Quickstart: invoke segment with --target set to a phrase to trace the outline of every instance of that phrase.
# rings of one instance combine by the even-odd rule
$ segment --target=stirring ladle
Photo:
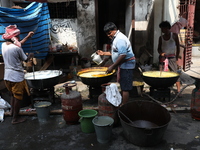
[[[35,79],[35,72],[34,74],[35,70],[34,67],[34,63],[32,63],[33,76],[34,81]]]
[[[122,111],[118,109],[118,110],[130,123],[134,125],[135,123],[126,116]]]

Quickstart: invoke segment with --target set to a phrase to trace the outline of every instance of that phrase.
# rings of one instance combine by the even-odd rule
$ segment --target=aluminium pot
[[[180,75],[178,73],[172,72],[167,72],[161,71],[163,72],[157,71],[145,71],[147,72],[143,72],[142,77],[145,83],[146,83],[150,86],[156,88],[167,88],[174,85],[177,81]],[[161,77],[160,75],[161,73]]]
[[[170,113],[167,111],[168,110],[157,103],[156,103],[149,101],[140,100],[136,100],[136,101],[129,102],[120,107],[118,113],[123,130],[124,135],[126,139],[135,145],[145,147],[158,145],[161,142],[168,125],[171,119]]]
[[[100,76],[84,77],[80,75],[84,73],[95,72],[106,72],[108,68],[106,67],[90,67],[92,68],[88,68],[80,70],[77,74],[80,78],[83,83],[90,86],[95,87],[99,87],[103,84],[110,82],[113,77],[113,76],[115,72],[115,70],[112,71],[114,72],[104,75],[106,76]]]
[[[27,73],[25,74],[25,78],[29,87],[32,88],[37,89],[41,89],[50,88],[54,86],[59,83],[60,76],[62,75],[62,71],[58,70],[46,70],[42,71],[38,71]]]

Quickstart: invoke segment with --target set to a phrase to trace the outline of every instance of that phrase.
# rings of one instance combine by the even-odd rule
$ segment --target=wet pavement
[[[95,132],[91,133],[83,133],[81,129],[80,123],[73,125],[66,124],[61,113],[54,114],[50,114],[50,118],[46,121],[39,121],[37,114],[27,115],[23,115],[23,117],[27,118],[27,121],[23,123],[14,125],[11,124],[11,117],[7,115],[4,117],[4,121],[0,125],[0,150],[24,150],[28,149],[35,150],[35,149],[40,150],[72,150],[70,149],[79,150],[93,150],[91,149],[100,150],[200,150],[200,121],[192,119],[190,112],[191,95],[192,91],[195,87],[195,85],[190,85],[185,88],[182,93],[183,97],[181,98],[176,98],[173,103],[169,103],[172,105],[166,105],[169,112],[171,116],[171,120],[168,125],[161,142],[155,146],[149,147],[145,147],[137,146],[132,143],[125,137],[123,132],[123,128],[120,124],[116,125],[112,128],[112,135],[111,139],[108,143],[104,144],[97,142],[97,136]],[[98,105],[95,99],[92,100],[88,98],[88,94],[89,94],[87,85],[84,85],[81,81],[77,79],[77,86],[74,90],[80,91],[82,96],[84,108],[96,108]],[[59,97],[63,92],[62,85],[64,84],[60,84],[56,85],[57,92],[56,90],[57,99],[50,107],[51,110],[59,109],[60,111],[61,107],[61,101]],[[130,97],[130,101],[139,100],[152,100],[144,94],[143,96],[135,97]],[[144,93],[149,94],[149,86],[145,84],[143,91]],[[172,92],[171,99],[173,99],[176,95]],[[172,91],[176,91],[176,87],[172,87]],[[164,105],[167,101],[163,100],[165,101],[161,101]]]
[[[100,150],[199,150],[200,148],[200,130],[199,121],[196,121],[191,118],[190,113],[175,113],[171,112],[171,120],[164,134],[163,140],[157,145],[152,147],[140,147],[135,145],[131,143],[125,138],[123,133],[123,129],[120,125],[112,128],[112,134],[113,132],[110,142],[103,144],[97,142],[97,138],[95,133],[83,133],[81,130],[80,124],[72,125],[67,125],[63,119],[62,115],[50,115],[48,122],[40,122],[36,116],[26,116],[27,120],[26,122],[16,125],[11,125],[11,117],[6,117],[4,122],[0,126],[0,150],[24,150],[28,149],[35,150],[58,150],[56,149],[64,150],[68,149],[81,150],[93,150],[91,149]]]
[[[176,104],[176,108],[168,108],[171,116],[171,120],[164,134],[162,141],[158,145],[151,147],[143,147],[137,146],[132,143],[125,137],[123,133],[123,129],[121,125],[114,126],[112,130],[112,136],[110,142],[105,144],[98,143],[96,133],[83,133],[79,123],[75,125],[70,125],[66,124],[61,113],[55,114],[51,114],[49,120],[45,122],[40,121],[35,113],[35,115],[22,116],[27,118],[27,121],[23,123],[15,125],[11,124],[11,116],[5,116],[4,121],[0,125],[0,149],[5,150],[23,150],[27,149],[48,150],[66,149],[85,150],[95,149],[96,150],[162,150],[196,150],[200,149],[200,122],[192,119],[189,109],[191,97],[191,93],[195,86],[193,85],[188,87],[182,92],[183,96],[182,98],[177,98],[173,104]],[[77,81],[78,86],[77,90],[81,91],[83,102],[84,107],[96,108],[97,104],[97,101],[88,99],[88,87],[80,82],[82,81]],[[58,97],[53,105],[52,103],[51,109],[61,109],[61,102]],[[142,97],[134,97],[130,98],[130,101],[135,100],[151,100],[145,95]],[[144,92],[148,93],[148,84],[144,88]],[[58,85],[56,85],[58,89],[62,87],[62,83]],[[61,92],[63,90],[57,90]],[[176,95],[172,95],[172,97]]]

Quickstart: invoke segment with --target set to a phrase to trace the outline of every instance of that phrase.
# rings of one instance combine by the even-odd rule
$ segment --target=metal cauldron
[[[77,74],[80,78],[83,83],[90,86],[94,87],[98,87],[105,83],[111,82],[109,81],[112,79],[115,72],[115,70],[113,70],[113,72],[108,74],[102,75],[104,76],[99,76],[85,77],[81,76],[81,74],[91,72],[104,72],[104,73],[106,72],[108,68],[106,67],[90,67],[92,68],[88,68],[80,70]]]
[[[121,107],[119,108],[118,115],[123,128],[123,132],[125,136],[126,139],[135,145],[145,147],[150,146],[154,146],[160,143],[161,142],[165,132],[171,119],[171,116],[167,109],[156,103],[148,101],[141,100],[135,100],[125,104]]]
[[[142,76],[145,83],[146,83],[152,87],[157,88],[166,88],[172,86],[173,86],[173,85],[178,79],[180,75],[178,73],[172,72],[167,72],[161,71],[163,72],[157,71],[145,71],[147,72],[143,72]]]
[[[41,89],[50,88],[56,85],[57,84],[58,84],[61,74],[62,76],[62,71],[58,70],[46,70],[42,71],[37,71],[29,73],[27,73],[25,74],[25,78],[29,87],[32,88],[37,89]]]

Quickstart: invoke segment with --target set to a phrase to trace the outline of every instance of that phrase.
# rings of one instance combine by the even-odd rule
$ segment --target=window
[[[69,1],[71,2],[66,3],[68,2],[56,3],[48,3],[48,6],[50,14],[50,18],[62,18],[66,19],[77,18],[77,8],[76,1]]]
[[[12,2],[17,6],[21,6],[19,7],[25,8],[31,3],[29,2]]]

